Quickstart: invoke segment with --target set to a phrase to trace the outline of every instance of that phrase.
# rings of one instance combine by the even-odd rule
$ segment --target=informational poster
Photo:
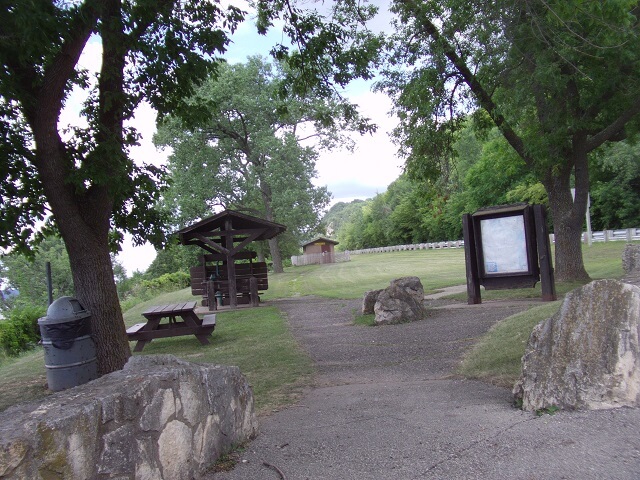
[[[529,266],[524,219],[523,215],[484,219],[480,220],[482,247],[485,273],[489,275],[496,274],[525,273],[529,272]]]

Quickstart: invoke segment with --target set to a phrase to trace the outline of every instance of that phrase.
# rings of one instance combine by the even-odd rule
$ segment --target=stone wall
[[[132,357],[123,370],[105,376],[81,386],[51,395],[40,403],[15,406],[0,414],[0,477],[11,479],[161,479],[174,480],[198,478],[223,454],[255,436],[257,429],[251,389],[237,367],[195,365],[169,355]]]

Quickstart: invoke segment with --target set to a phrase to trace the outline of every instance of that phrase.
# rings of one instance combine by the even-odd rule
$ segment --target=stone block
[[[598,280],[568,293],[558,313],[537,325],[530,336],[522,362],[522,374],[514,389],[515,398],[522,401],[523,409],[532,411],[553,407],[568,409],[602,409],[626,406],[637,407],[640,400],[640,287],[613,280]]]
[[[237,367],[195,365],[169,355],[132,357],[124,369],[80,386],[51,395],[40,403],[17,405],[0,414],[0,477],[9,479],[96,478],[148,479],[185,479],[200,478],[211,464],[221,455],[255,436],[257,428],[251,389]]]
[[[636,244],[627,244],[623,252],[622,261],[623,270],[625,274],[640,273],[640,245]]]
[[[379,295],[384,289],[380,289],[376,290],[366,291],[363,297],[362,312],[363,315],[372,314],[374,313],[375,304]]]

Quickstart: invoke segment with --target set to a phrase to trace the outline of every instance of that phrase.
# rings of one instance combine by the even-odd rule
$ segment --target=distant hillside
[[[339,202],[332,206],[323,218],[323,222],[326,227],[326,234],[332,238],[338,238],[338,233],[342,227],[353,221],[355,217],[362,208],[369,200],[362,200],[356,199],[349,203],[343,202]]]

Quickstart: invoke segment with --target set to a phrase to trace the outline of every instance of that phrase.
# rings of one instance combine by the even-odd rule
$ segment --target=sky
[[[361,113],[372,120],[379,127],[374,134],[362,136],[353,133],[356,149],[352,152],[336,149],[329,152],[321,152],[316,165],[317,177],[314,181],[315,186],[326,186],[332,194],[332,204],[342,201],[349,202],[355,199],[367,199],[385,191],[388,185],[400,175],[404,162],[396,154],[396,147],[392,143],[388,135],[397,122],[388,114],[391,109],[391,101],[385,94],[371,92],[371,83],[358,81],[347,87],[344,94],[353,103],[359,105]],[[233,42],[225,55],[228,62],[233,63],[244,62],[248,56],[259,54],[266,57],[272,45],[282,40],[282,33],[275,27],[265,38],[256,33],[254,25],[249,21],[241,25],[232,38]],[[167,153],[157,151],[153,145],[152,138],[155,131],[155,112],[146,104],[138,109],[133,124],[141,135],[140,145],[131,152],[134,160],[150,163],[161,163],[166,161]],[[155,257],[155,251],[149,243],[135,248],[127,237],[120,253],[117,257],[130,275],[135,271],[145,271]],[[382,15],[381,21],[388,24],[388,16]],[[95,53],[86,59],[96,58]]]

